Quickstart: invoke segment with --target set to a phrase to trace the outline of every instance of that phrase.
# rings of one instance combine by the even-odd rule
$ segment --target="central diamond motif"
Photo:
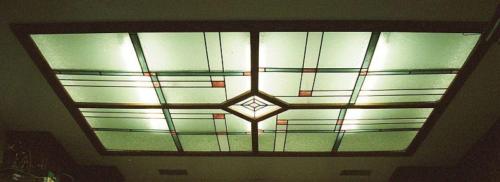
[[[280,109],[281,107],[265,100],[257,96],[252,96],[229,107],[232,110],[251,118],[256,119],[264,116],[275,111]]]

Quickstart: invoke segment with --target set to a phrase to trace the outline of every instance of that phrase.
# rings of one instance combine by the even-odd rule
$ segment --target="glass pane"
[[[66,86],[65,88],[71,97],[75,102],[87,102],[110,103],[130,103],[153,104],[159,104],[157,95],[154,89],[150,88],[116,87],[82,87]]]
[[[345,114],[345,119],[361,119],[359,120],[366,119],[400,119],[402,118],[423,119],[427,118],[433,109],[431,108],[403,108],[399,109],[348,109],[346,115]]]
[[[231,114],[227,114],[225,118],[226,119],[227,127],[228,132],[251,132],[251,122],[250,122]]]
[[[319,68],[360,68],[366,52],[368,45],[371,33],[369,32],[325,32],[323,40],[321,55],[319,63]]]
[[[40,34],[31,36],[39,49],[49,64],[53,69],[86,70],[117,71],[127,71],[140,72],[141,69],[131,41],[129,35],[126,33],[96,33],[92,34]]]
[[[339,90],[345,91],[346,90],[352,90],[356,81],[358,74],[356,73],[318,73],[316,77],[316,82],[314,85],[314,90],[322,90],[326,91]]]
[[[231,151],[250,151],[252,150],[252,146],[251,135],[228,135],[229,139],[229,142]]]
[[[223,63],[225,70],[233,70],[250,71],[250,33],[246,32],[222,32],[221,35],[222,45]]]
[[[304,56],[304,52],[306,40],[306,32],[260,32],[259,57],[259,67],[269,67],[292,68],[301,68],[303,62]]]
[[[432,75],[377,75],[367,76],[365,80],[361,91],[357,100],[357,103],[373,103],[396,102],[433,102],[439,100],[446,89],[452,82],[455,76],[454,74],[434,74]]]
[[[335,141],[337,133],[330,133],[287,133],[286,143],[285,147],[285,151],[302,152],[328,152],[332,151],[333,145]]]
[[[383,32],[380,37],[370,66],[370,71],[397,69],[426,69],[449,68],[461,68],[463,64],[478,40],[479,34],[469,35],[471,34],[453,33],[413,33],[391,32]]]
[[[96,135],[97,135],[101,142],[107,150],[124,150],[147,151],[177,151],[176,147],[170,134],[168,133],[141,132],[125,132],[103,131],[96,131]]]
[[[225,88],[163,88],[163,91],[167,98],[167,103],[220,103],[225,101]]]
[[[138,33],[146,60],[148,63],[149,69],[153,71],[184,71],[189,70],[208,71],[208,63],[205,45],[204,36],[202,32],[198,32],[194,33]]]
[[[418,131],[405,131],[401,132],[371,132],[349,133],[345,133],[340,144],[339,151],[343,152],[356,151],[404,151],[409,145],[415,136]]]
[[[168,126],[165,119],[161,109],[108,109],[92,108],[90,109],[80,109],[88,122],[92,128],[105,128],[128,129],[135,129],[158,130],[168,130]]]
[[[177,132],[215,132],[214,123],[213,119],[188,119],[174,118],[173,121]]]
[[[179,139],[184,150],[185,151],[220,151],[216,135],[179,135]]]
[[[258,140],[259,138],[259,151],[272,151],[274,150],[275,134],[276,133],[259,133]]]
[[[298,96],[300,85],[300,81],[301,73],[287,73],[267,72],[259,72],[259,89],[271,95],[276,96]]]

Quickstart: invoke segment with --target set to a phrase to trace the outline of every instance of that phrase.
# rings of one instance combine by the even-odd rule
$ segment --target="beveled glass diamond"
[[[257,96],[253,96],[248,98],[229,107],[231,109],[246,116],[254,119],[259,118],[265,115],[280,109],[281,107],[276,105],[261,98]]]

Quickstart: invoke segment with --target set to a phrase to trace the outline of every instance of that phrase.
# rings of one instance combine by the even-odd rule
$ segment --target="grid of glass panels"
[[[259,152],[356,152],[379,151],[405,151],[434,108],[401,108],[397,104],[437,103],[451,84],[478,40],[480,34],[444,33],[379,32],[259,32],[259,67],[251,68],[251,44],[249,32],[142,32],[136,33],[99,33],[35,34],[31,37],[50,66],[64,88],[77,106],[88,104],[102,107],[83,107],[79,109],[105,149],[109,151],[229,152],[251,152],[254,144]],[[251,91],[251,70],[258,70],[258,91],[273,99],[285,102],[286,106],[278,106],[253,94],[245,98],[237,98]],[[330,105],[325,109],[289,109],[288,105]],[[389,105],[396,106],[380,109],[367,107],[356,109],[357,105]],[[218,105],[218,109],[194,106],[204,104]],[[260,118],[281,109],[286,110],[268,118]],[[184,109],[170,107],[170,105],[192,105]],[[255,131],[250,123],[261,119]],[[256,141],[252,141],[252,130],[257,134]],[[238,99],[230,106],[223,104]],[[238,117],[243,114],[248,120]],[[147,106],[130,108],[125,106]]]

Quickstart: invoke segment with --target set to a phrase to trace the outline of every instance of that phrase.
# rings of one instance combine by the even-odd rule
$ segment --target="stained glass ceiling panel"
[[[106,151],[125,152],[220,152],[314,152],[324,153],[388,151],[405,151],[414,139],[457,75],[479,38],[479,34],[445,33],[377,32],[261,32],[252,35],[248,32],[138,32],[134,33],[101,33],[33,34],[31,37],[62,87],[79,110],[86,123]]]

